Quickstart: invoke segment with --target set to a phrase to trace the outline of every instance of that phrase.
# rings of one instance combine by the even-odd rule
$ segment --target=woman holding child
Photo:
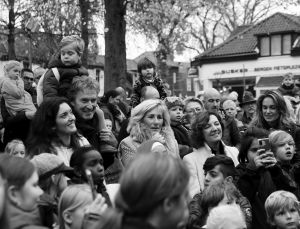
[[[166,151],[171,155],[175,157],[179,157],[178,145],[175,139],[174,135],[170,126],[170,119],[168,111],[166,107],[161,100],[156,100],[150,99],[143,102],[134,108],[131,113],[130,121],[127,130],[131,135],[120,142],[119,149],[123,163],[126,167],[137,155],[137,148],[144,142],[151,139],[156,139],[161,142],[166,147]]]
[[[225,155],[231,158],[236,166],[238,163],[237,157],[238,155],[238,149],[234,147],[230,147],[224,144],[222,141],[223,126],[221,118],[219,115],[213,112],[206,111],[196,114],[191,126],[192,130],[191,138],[195,151],[183,157],[183,159],[186,163],[190,171],[191,176],[191,180],[189,190],[192,197],[199,192],[203,191],[204,187],[204,183],[205,177],[203,168],[203,164],[205,163],[206,159],[214,155]]]

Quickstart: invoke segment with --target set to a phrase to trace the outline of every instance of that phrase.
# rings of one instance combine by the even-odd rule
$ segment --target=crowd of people
[[[289,73],[283,76],[282,85],[276,90],[265,92],[256,99],[251,91],[245,91],[241,99],[236,92],[224,94],[213,88],[205,90],[202,99],[169,96],[162,81],[155,71],[155,66],[147,57],[138,62],[139,79],[135,82],[132,95],[129,99],[122,86],[106,92],[99,98],[99,85],[81,64],[84,42],[77,36],[67,36],[61,40],[59,51],[51,58],[47,71],[39,68],[34,71],[23,69],[21,63],[10,60],[4,67],[5,76],[0,79],[2,128],[0,166],[0,227],[4,229],[41,228],[78,229],[104,229],[108,228],[137,229],[198,229],[202,228],[215,229],[300,229],[300,147],[300,92],[293,75]]]

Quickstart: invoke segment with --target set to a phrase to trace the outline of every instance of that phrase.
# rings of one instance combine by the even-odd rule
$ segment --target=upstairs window
[[[287,55],[291,53],[291,48],[292,40],[291,34],[280,34],[278,35],[274,35],[261,37],[260,40],[260,52],[261,56],[270,56],[283,55]]]

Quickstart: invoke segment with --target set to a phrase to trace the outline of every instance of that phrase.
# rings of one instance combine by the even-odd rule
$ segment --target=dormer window
[[[291,52],[291,40],[292,38],[291,34],[275,34],[273,35],[265,36],[261,36],[260,39],[260,55],[263,56],[272,56],[285,55],[289,55]]]

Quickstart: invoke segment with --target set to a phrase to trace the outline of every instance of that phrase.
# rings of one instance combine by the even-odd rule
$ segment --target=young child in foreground
[[[284,191],[277,191],[270,194],[265,203],[265,208],[267,216],[267,219],[270,225],[277,229],[298,229],[300,228],[299,203],[295,195],[290,192]]]

